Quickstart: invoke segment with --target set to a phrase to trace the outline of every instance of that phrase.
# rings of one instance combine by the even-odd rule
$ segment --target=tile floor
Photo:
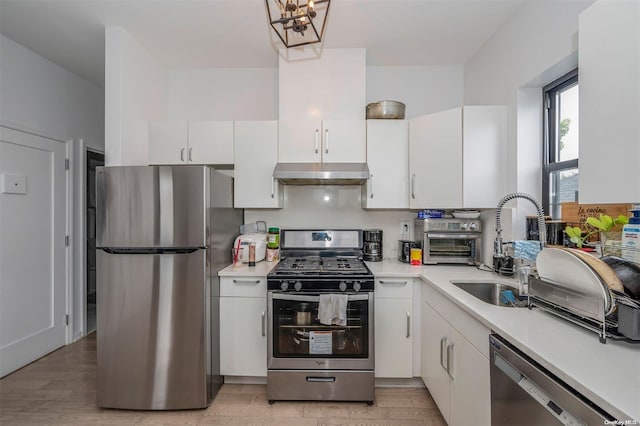
[[[95,334],[58,350],[0,380],[0,424],[4,426],[11,425],[185,425],[275,425],[318,426],[333,425],[370,426],[410,426],[417,425],[442,426],[446,425],[431,397],[425,389],[403,388],[377,388],[375,405],[369,406],[364,403],[317,402],[278,402],[272,405],[267,404],[265,385],[235,385],[225,384],[212,404],[204,410],[162,412],[101,409],[96,406],[96,343]]]

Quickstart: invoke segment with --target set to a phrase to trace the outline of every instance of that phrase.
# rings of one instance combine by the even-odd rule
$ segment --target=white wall
[[[73,310],[70,314],[73,340],[80,338],[83,332],[82,319],[82,304],[80,299],[84,293],[84,267],[83,263],[84,241],[82,241],[84,221],[81,216],[84,215],[83,201],[85,189],[83,169],[84,147],[99,151],[104,151],[104,90],[99,87],[53,63],[10,39],[0,35],[0,120],[7,125],[62,140],[73,140],[73,149],[71,157],[71,168],[73,199],[72,231],[73,235],[73,276],[72,280]],[[19,218],[14,218],[16,227],[32,227],[32,223],[21,223]]]
[[[59,66],[6,37],[0,35],[0,119],[3,123],[62,140],[77,139],[84,139],[88,146],[102,151],[104,145],[104,92],[101,88]]]
[[[370,103],[382,100],[397,100],[406,104],[406,119],[458,107],[463,104],[463,93],[464,67],[460,64],[450,66],[401,66],[367,67],[366,102]]]
[[[534,170],[540,170],[542,158],[542,133],[528,131],[541,125],[541,103],[536,97],[536,89],[541,93],[539,89],[577,66],[577,35],[579,14],[594,1],[590,0],[569,1],[539,1],[525,3],[507,23],[464,65],[464,104],[492,104],[508,106],[508,145],[507,154],[508,192],[524,191],[539,198],[541,194],[541,175]],[[518,211],[514,215],[514,220],[536,212],[528,202],[518,202]],[[524,226],[514,225],[515,235],[505,238],[524,238],[525,231]]]
[[[214,69],[168,69],[168,120],[278,120],[278,68],[216,68]],[[406,119],[459,106],[463,104],[463,88],[464,70],[462,66],[414,66],[366,67],[366,103],[382,100],[399,100],[406,104]],[[361,111],[364,118],[365,111]]]
[[[169,69],[168,74],[168,119],[173,120],[276,120],[278,116],[278,68],[222,68],[200,69]]]
[[[108,26],[105,31],[105,162],[106,166],[119,165],[148,165],[148,120],[167,120],[167,70],[156,59],[122,28]]]

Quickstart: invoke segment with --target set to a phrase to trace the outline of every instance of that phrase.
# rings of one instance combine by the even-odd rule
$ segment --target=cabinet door
[[[450,388],[449,378],[446,368],[446,348],[449,343],[449,325],[426,301],[422,304],[421,351],[421,369],[422,379],[438,407],[445,420],[449,423],[450,419],[450,396],[449,392]]]
[[[233,121],[190,121],[188,124],[188,160],[190,164],[234,164],[234,150],[233,152],[234,134]]]
[[[320,120],[282,120],[278,122],[278,162],[321,162],[322,157],[321,153],[322,145],[322,124]]]
[[[600,1],[593,4],[580,14],[578,36],[579,56],[579,133],[580,137],[579,158],[579,203],[626,203],[640,200],[640,180],[637,172],[640,159],[640,64],[640,1],[616,2]]]
[[[450,390],[451,407],[448,425],[453,426],[463,426],[470,425],[487,426],[491,424],[490,395],[490,365],[488,360],[459,333],[451,326],[450,331],[450,372],[452,376]]]
[[[498,202],[506,192],[506,159],[507,117],[506,106],[465,106],[463,110],[463,207],[472,208],[495,208]]]
[[[462,206],[462,108],[456,108],[449,110],[419,117],[410,121],[409,145],[410,193],[410,208],[454,208]]]
[[[167,121],[163,122],[149,122],[148,149],[148,154],[149,164],[157,165],[166,164],[187,164],[187,149],[188,129],[186,121]]]
[[[367,120],[367,163],[371,173],[371,177],[363,187],[363,208],[401,208],[405,209],[409,207],[408,170],[409,155],[408,138],[409,129],[408,121],[400,120]]]
[[[266,297],[254,298],[220,297],[220,370],[222,375],[266,377],[267,370],[266,319]]]
[[[375,317],[375,377],[396,378],[412,378],[412,365],[413,337],[411,333],[412,317],[412,304],[411,299],[392,299],[376,298]]]
[[[235,178],[234,187],[234,207],[239,208],[281,208],[283,204],[283,187],[273,177],[273,171],[277,162],[278,142],[278,125],[276,121],[237,121],[235,125],[235,132],[234,155],[235,161],[234,174]]]
[[[329,163],[362,163],[367,161],[366,152],[366,120],[324,120],[322,123],[322,161]]]

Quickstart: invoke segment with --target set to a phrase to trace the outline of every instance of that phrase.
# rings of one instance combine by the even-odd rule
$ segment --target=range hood
[[[274,178],[285,184],[294,185],[362,185],[370,176],[370,172],[366,163],[277,163],[273,173]]]

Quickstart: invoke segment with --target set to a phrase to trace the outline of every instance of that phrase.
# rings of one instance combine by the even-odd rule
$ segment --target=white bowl
[[[471,219],[476,219],[480,217],[480,212],[478,211],[453,211],[452,214],[454,218]]]

